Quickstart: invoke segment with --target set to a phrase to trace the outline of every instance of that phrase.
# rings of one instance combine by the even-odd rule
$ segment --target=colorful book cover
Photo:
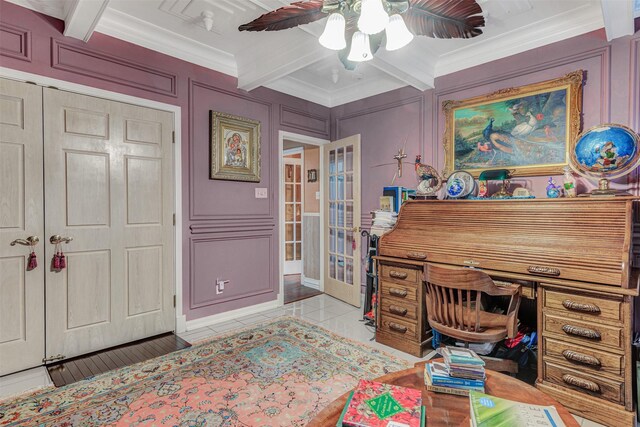
[[[427,363],[427,365],[433,385],[454,386],[462,386],[476,388],[484,387],[484,380],[474,380],[462,378],[451,377],[449,374],[445,364],[438,362]]]
[[[397,386],[366,380],[360,380],[347,405],[342,418],[342,426],[349,427],[418,427],[422,426],[424,416],[422,406],[421,391],[405,387]]]
[[[566,427],[554,406],[544,406],[522,403],[500,398],[477,392],[471,391],[469,395],[470,405],[470,409],[473,427],[509,427],[513,426],[526,427]]]

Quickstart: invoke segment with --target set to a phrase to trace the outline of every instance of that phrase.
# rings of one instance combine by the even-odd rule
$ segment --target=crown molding
[[[333,91],[328,91],[290,76],[288,76],[268,84],[267,83],[266,87],[286,94],[304,99],[324,106],[330,108],[386,92],[401,88],[407,85],[403,82],[393,82],[385,79],[367,80],[362,80],[345,88]]]
[[[191,39],[110,8],[107,8],[96,27],[95,31],[180,59],[236,77],[238,73],[235,59],[233,55]]]
[[[506,33],[474,43],[440,56],[435,67],[435,77],[442,76],[540,47],[602,28],[604,24],[601,9],[590,4],[586,4],[580,8],[571,10],[539,22],[515,29]]]

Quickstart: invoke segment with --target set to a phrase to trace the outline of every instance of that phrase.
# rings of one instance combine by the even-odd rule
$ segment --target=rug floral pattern
[[[189,427],[204,426],[247,427],[304,426],[318,412],[340,395],[354,387],[360,378],[370,379],[409,367],[408,363],[334,334],[322,328],[291,317],[285,317],[266,324],[234,332],[171,354],[95,377],[61,388],[42,391],[13,400],[0,402],[0,426],[180,426]]]

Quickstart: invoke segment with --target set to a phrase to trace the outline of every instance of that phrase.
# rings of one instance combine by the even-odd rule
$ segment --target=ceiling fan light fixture
[[[346,47],[345,32],[345,18],[339,13],[334,13],[329,16],[323,33],[319,38],[320,45],[332,50],[341,50]]]
[[[351,49],[347,59],[354,62],[362,62],[371,60],[373,57],[370,47],[369,35],[359,31],[356,31],[352,37]]]
[[[361,5],[360,16],[357,23],[358,29],[362,32],[369,35],[377,34],[385,29],[389,21],[389,17],[384,8],[381,0],[362,0]]]
[[[396,14],[389,17],[389,22],[386,28],[386,50],[391,51],[399,49],[405,46],[413,40],[414,36],[408,29],[401,15]]]

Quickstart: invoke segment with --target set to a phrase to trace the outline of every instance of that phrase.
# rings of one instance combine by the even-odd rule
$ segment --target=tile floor
[[[283,315],[289,315],[301,318],[311,323],[319,325],[335,333],[384,351],[413,363],[423,360],[370,340],[374,335],[373,329],[360,322],[362,318],[361,310],[326,295],[321,295],[292,303],[280,308],[248,316],[179,334],[180,337],[191,343],[215,336],[235,329],[262,322]],[[21,391],[43,386],[50,384],[49,376],[43,376],[47,371],[43,368],[36,369],[0,378],[0,398],[17,394]],[[582,427],[598,427],[601,425],[575,416]]]

